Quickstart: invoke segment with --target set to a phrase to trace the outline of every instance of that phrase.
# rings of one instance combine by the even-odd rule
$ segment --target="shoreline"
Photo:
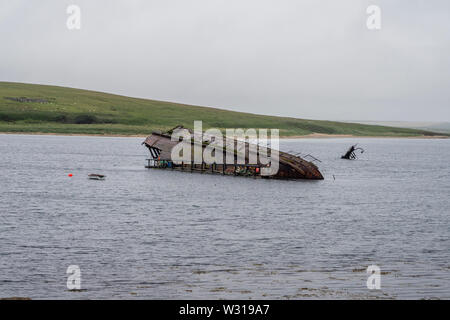
[[[365,136],[361,135],[361,136],[356,135],[344,134],[330,134],[312,133],[312,134],[296,136],[280,136],[280,139],[328,139],[351,138],[387,138],[394,139],[392,138],[411,139],[449,139],[449,136],[441,135],[428,136],[424,135],[410,136],[393,136],[385,135],[387,136],[382,135],[376,136]]]
[[[395,138],[406,139],[449,139],[450,136],[441,135],[429,136],[422,135],[416,136],[382,136],[384,135],[376,136],[362,136],[346,134],[332,134],[312,133],[307,135],[289,136],[280,136],[279,139],[329,139],[352,138],[387,138],[391,139]],[[9,135],[39,135],[62,136],[82,136],[105,137],[116,137],[145,138],[149,135],[132,134],[128,135],[124,134],[96,134],[74,133],[56,133],[34,132],[0,132],[0,134]]]

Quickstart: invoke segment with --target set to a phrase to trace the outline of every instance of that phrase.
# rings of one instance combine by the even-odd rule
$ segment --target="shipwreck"
[[[213,156],[220,161],[209,162],[205,160],[203,153],[207,148],[211,148],[213,139],[202,131],[200,136],[197,132],[178,126],[166,132],[153,131],[142,144],[149,149],[150,155],[146,168],[175,170],[189,172],[194,172],[273,179],[301,179],[322,180],[323,176],[316,165],[296,155],[280,151],[267,147],[263,148],[265,155],[272,160],[268,161],[259,155],[254,154],[261,150],[262,146],[248,141],[235,138],[231,139],[225,138],[214,146]],[[180,149],[180,144],[188,150],[183,159],[173,159],[175,148]],[[184,138],[174,138],[173,133],[178,130],[184,130]],[[194,154],[196,149],[201,151],[199,156]]]
[[[360,150],[361,154],[364,153],[364,149],[360,147],[357,147],[357,144],[355,144],[350,147],[345,154],[341,156],[341,159],[353,160],[357,160],[356,151]]]

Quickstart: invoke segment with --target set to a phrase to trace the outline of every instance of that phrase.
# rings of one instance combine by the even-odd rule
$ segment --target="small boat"
[[[106,176],[105,175],[95,174],[89,174],[88,177],[89,179],[94,180],[104,180]]]

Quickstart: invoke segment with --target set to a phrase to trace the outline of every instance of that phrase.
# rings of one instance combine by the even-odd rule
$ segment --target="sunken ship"
[[[246,147],[240,154],[235,150],[240,148],[233,148],[231,154],[226,145],[231,143],[223,137],[222,149],[219,147],[213,152],[221,154],[222,158],[228,161],[219,161],[212,163],[203,160],[203,155],[201,160],[194,161],[193,151],[189,160],[173,160],[173,153],[174,149],[183,139],[174,139],[172,134],[176,130],[184,130],[189,133],[188,139],[184,139],[183,143],[188,143],[194,151],[194,144],[203,151],[211,143],[211,139],[203,131],[200,137],[196,137],[196,133],[181,126],[178,126],[166,132],[158,131],[154,131],[145,140],[142,144],[149,149],[150,155],[146,168],[165,169],[192,172],[209,173],[225,175],[243,176],[259,178],[278,179],[300,179],[323,180],[323,176],[315,164],[296,155],[267,148],[266,149],[269,156],[276,154],[277,170],[269,170],[272,164],[262,161],[260,157],[252,157],[255,151],[259,146],[249,142],[240,140],[235,138],[231,140],[233,147],[239,146],[239,142]]]

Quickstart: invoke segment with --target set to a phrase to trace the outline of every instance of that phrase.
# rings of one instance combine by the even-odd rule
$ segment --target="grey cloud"
[[[446,1],[328,0],[288,1],[185,0],[119,1],[102,0],[42,1],[0,1],[0,80],[53,84],[105,91],[133,96],[211,106],[247,112],[319,119],[342,119],[441,121],[450,119],[450,3]],[[370,31],[365,27],[366,9],[369,4],[378,4],[382,11],[382,30]],[[66,27],[66,7],[70,4],[80,5],[82,12],[82,29],[70,32]]]

